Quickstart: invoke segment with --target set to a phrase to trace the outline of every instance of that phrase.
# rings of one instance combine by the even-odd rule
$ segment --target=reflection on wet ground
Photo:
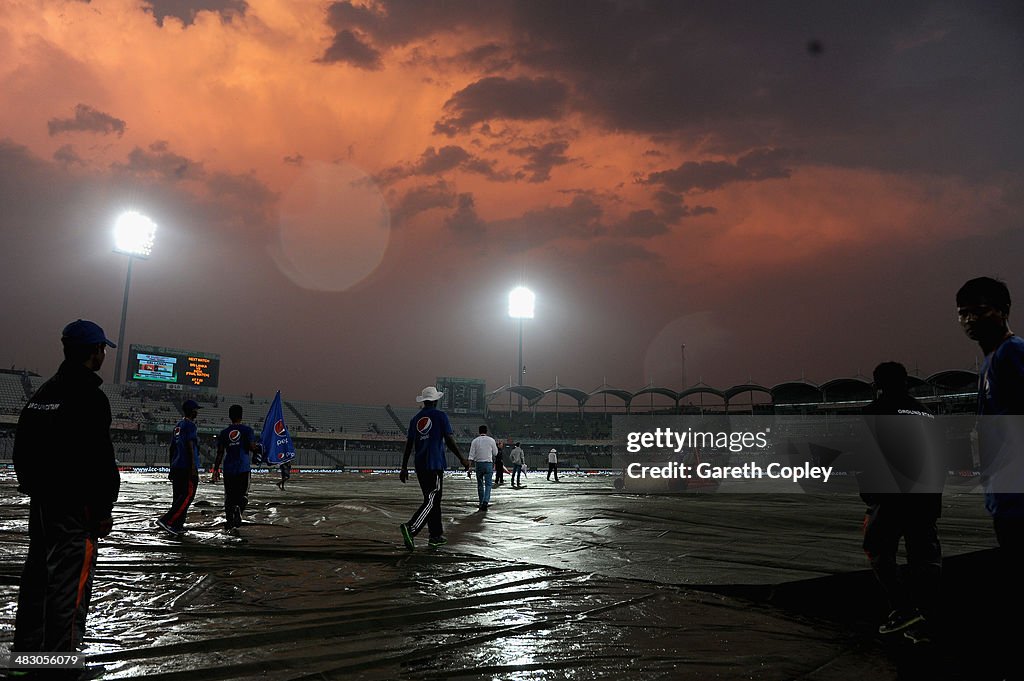
[[[418,505],[418,485],[401,485],[394,476],[298,475],[285,493],[277,489],[271,476],[255,476],[246,524],[235,533],[224,532],[220,487],[204,483],[189,518],[190,534],[178,539],[160,533],[151,522],[169,502],[170,484],[159,474],[125,473],[114,533],[102,544],[84,652],[108,679],[530,679],[897,679],[904,655],[870,634],[885,611],[866,572],[859,535],[863,506],[852,496],[706,494],[646,497],[613,493],[610,478],[565,478],[558,485],[530,477],[526,488],[498,487],[487,513],[476,512],[475,483],[458,474],[445,480],[445,521],[450,544],[429,550],[422,534],[414,553],[403,549],[397,527]],[[6,653],[12,636],[18,576],[26,547],[27,499],[16,494],[12,471],[0,471],[0,653]],[[941,529],[946,556],[986,549],[994,544],[978,495],[949,495]],[[830,613],[827,603],[834,578],[858,592],[834,599],[841,612]]]

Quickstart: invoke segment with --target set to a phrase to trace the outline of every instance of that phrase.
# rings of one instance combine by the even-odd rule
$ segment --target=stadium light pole
[[[520,286],[512,290],[509,295],[509,316],[519,321],[518,364],[517,374],[518,378],[517,384],[520,388],[523,384],[523,375],[525,371],[523,360],[523,320],[534,318],[535,294],[526,287]],[[522,396],[521,393],[518,397],[518,411],[522,412]]]
[[[135,258],[149,258],[153,245],[157,226],[150,218],[135,211],[128,211],[119,216],[114,226],[115,252],[127,255],[129,259],[124,294],[114,373],[114,384],[120,384],[124,343],[132,266]]]

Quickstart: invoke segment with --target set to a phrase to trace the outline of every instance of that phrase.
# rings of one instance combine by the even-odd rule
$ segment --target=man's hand
[[[407,467],[403,467],[400,472],[399,478],[402,483],[406,483],[409,475]]]
[[[214,483],[218,482],[220,478],[220,473],[219,469],[215,469],[212,474],[211,478],[211,482]]]

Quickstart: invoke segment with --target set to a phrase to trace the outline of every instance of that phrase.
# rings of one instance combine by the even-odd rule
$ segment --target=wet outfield
[[[923,664],[936,662],[934,645],[926,660],[903,644],[883,641],[873,632],[885,612],[860,548],[861,501],[852,494],[697,494],[650,496],[615,493],[610,477],[564,477],[558,485],[533,472],[522,489],[496,487],[487,513],[476,512],[476,485],[461,474],[445,479],[444,519],[450,544],[427,549],[424,532],[412,554],[404,549],[398,529],[421,500],[417,484],[401,485],[396,476],[297,474],[283,493],[271,475],[254,475],[246,524],[233,534],[224,530],[221,487],[202,483],[183,538],[164,535],[151,524],[170,502],[170,484],[158,473],[124,473],[113,533],[101,545],[84,653],[110,679],[499,679],[889,679],[914,677]],[[939,529],[947,559],[946,590],[950,603],[970,602],[956,585],[985,560],[994,540],[978,494],[948,493]],[[11,470],[0,477],[0,653],[7,653],[12,636],[18,578],[27,544],[27,498],[17,495]],[[943,663],[948,678],[972,678],[971,673]]]

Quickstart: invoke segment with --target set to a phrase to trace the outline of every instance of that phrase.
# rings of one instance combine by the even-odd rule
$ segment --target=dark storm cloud
[[[471,0],[449,0],[443,3],[398,1],[386,0],[371,7],[354,4],[350,1],[334,2],[327,8],[327,24],[333,30],[338,32],[355,30],[366,36],[381,50],[388,49],[428,37],[436,33],[486,23],[507,12],[504,3],[482,3]]]
[[[549,77],[536,78],[520,77],[513,79],[492,76],[480,80],[455,93],[444,105],[445,117],[436,123],[434,129],[436,133],[452,136],[460,132],[467,132],[475,124],[497,119],[522,121],[555,120],[560,116],[568,96],[568,88],[563,82]]]
[[[181,20],[186,27],[193,24],[198,13],[202,11],[210,11],[217,12],[220,16],[222,21],[230,21],[235,14],[244,14],[248,7],[248,3],[243,0],[146,0],[146,10],[154,15],[158,25],[162,27],[166,17],[172,16]]]
[[[110,164],[114,173],[157,184],[166,183],[169,187],[188,180],[194,189],[190,201],[206,220],[250,232],[264,229],[273,221],[273,212],[278,196],[252,174],[236,174],[221,172],[207,172],[203,163],[172,152],[166,141],[156,141],[146,149],[135,147],[128,155],[127,162]]]
[[[846,166],[963,174],[989,174],[1015,168],[1024,152],[1024,138],[1015,132],[1024,116],[1024,40],[1024,11],[1017,0],[936,3],[926,0],[821,3],[807,0],[779,4],[708,0],[694,2],[591,0],[583,4],[528,1],[501,3],[446,2],[442,4],[383,0],[371,11],[336,2],[331,11],[346,20],[334,29],[360,30],[381,51],[469,28],[492,36],[481,55],[503,55],[506,78],[542,77],[574,86],[559,107],[579,113],[604,128],[665,137],[671,143],[700,141],[708,152],[726,156],[765,146],[807,149],[808,161]],[[465,91],[456,95],[434,131],[450,136],[512,111],[492,110]],[[818,41],[822,50],[808,52],[809,41]]]
[[[457,145],[448,145],[437,149],[429,146],[414,163],[406,165],[394,166],[383,171],[374,178],[377,182],[387,185],[409,177],[439,174],[456,170],[479,174],[496,181],[508,181],[513,179],[511,173],[495,170],[496,162],[484,159],[474,155]]]
[[[627,218],[620,223],[613,226],[611,231],[613,235],[630,238],[638,238],[645,239],[661,235],[669,232],[669,226],[653,210],[644,209],[631,212]]]
[[[494,221],[488,224],[488,230],[495,240],[514,250],[525,251],[561,239],[586,239],[604,235],[608,231],[601,221],[603,213],[601,206],[587,196],[580,195],[574,197],[569,206],[556,206],[527,211],[521,217]]]
[[[73,145],[69,144],[65,144],[57,149],[53,155],[53,159],[63,164],[76,165],[83,165],[84,161],[77,153],[74,149]]]
[[[674,169],[651,173],[647,180],[648,184],[658,184],[673,192],[706,191],[718,189],[727,184],[738,182],[747,182],[789,178],[791,171],[783,163],[793,155],[785,150],[769,149],[753,150],[742,156],[734,163],[719,161],[686,162]]]
[[[362,37],[351,31],[343,30],[337,33],[331,45],[318,61],[325,63],[346,63],[367,70],[378,70],[382,68],[381,53],[366,42]]]
[[[653,198],[658,207],[658,215],[664,220],[670,223],[674,223],[681,219],[717,213],[717,208],[699,205],[691,206],[686,205],[682,195],[664,190],[656,191]]]
[[[205,174],[202,163],[193,161],[185,157],[169,151],[169,146],[166,141],[158,141],[149,145],[148,150],[136,147],[129,153],[127,163],[115,163],[111,166],[116,170],[142,176],[146,176],[173,181],[201,179]]]
[[[529,159],[528,163],[523,168],[528,174],[527,181],[535,183],[544,182],[550,179],[550,172],[553,167],[568,164],[571,159],[564,154],[570,144],[565,141],[556,141],[539,146],[533,145],[509,149],[510,153]]]
[[[484,235],[486,231],[486,225],[476,212],[474,196],[470,193],[463,193],[458,195],[456,209],[453,213],[445,218],[445,226],[455,235],[461,238],[478,238]]]
[[[422,212],[437,208],[450,208],[454,206],[456,201],[456,193],[445,180],[439,180],[434,183],[413,188],[404,194],[392,211],[392,224],[397,227],[406,224],[409,219]]]
[[[74,118],[54,118],[49,120],[47,124],[48,130],[50,136],[68,132],[92,132],[102,134],[115,134],[119,137],[123,135],[127,125],[124,121],[85,104],[79,104],[75,106]]]

